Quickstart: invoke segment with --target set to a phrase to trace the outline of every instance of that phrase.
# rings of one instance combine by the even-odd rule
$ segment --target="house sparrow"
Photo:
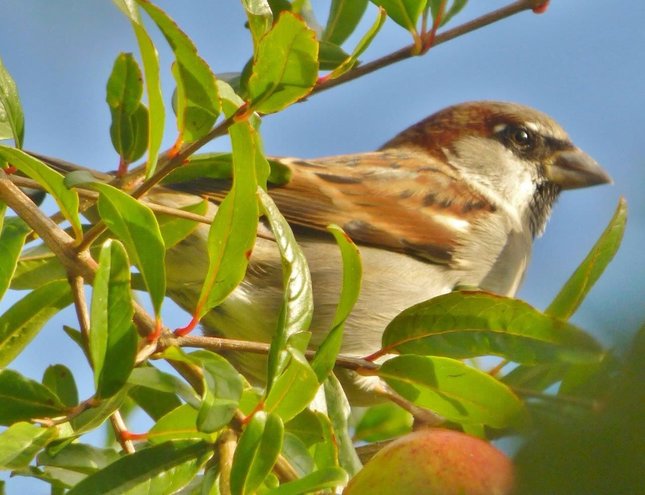
[[[339,224],[360,247],[363,263],[362,293],[346,325],[341,353],[363,357],[380,349],[382,332],[389,321],[406,307],[453,290],[457,286],[470,286],[512,297],[520,286],[529,261],[533,239],[542,234],[559,191],[611,182],[609,177],[593,159],[572,144],[564,130],[547,115],[517,104],[485,101],[459,104],[445,109],[417,123],[387,142],[379,151],[307,160],[278,159],[291,170],[292,178],[287,184],[269,189],[270,194],[292,226],[309,263],[314,291],[313,346],[319,345],[332,323],[340,291],[342,264],[337,246],[325,229],[331,223]],[[266,235],[257,238],[245,280],[225,301],[200,321],[207,334],[268,343],[274,331],[282,299],[282,266],[275,243]],[[167,252],[169,296],[188,311],[193,311],[208,265],[206,242],[207,226],[200,226],[195,233]],[[193,194],[222,198],[221,183],[202,179],[176,186]],[[247,356],[232,356],[249,376],[260,377],[266,372],[261,360]],[[177,205],[178,197],[172,195],[154,200]]]

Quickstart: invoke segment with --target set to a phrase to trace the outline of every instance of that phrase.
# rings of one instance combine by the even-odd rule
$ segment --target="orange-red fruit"
[[[343,493],[347,495],[408,495],[507,495],[511,493],[513,482],[513,467],[509,458],[485,441],[462,433],[443,429],[428,429],[411,433],[392,442],[376,454],[350,482]]]

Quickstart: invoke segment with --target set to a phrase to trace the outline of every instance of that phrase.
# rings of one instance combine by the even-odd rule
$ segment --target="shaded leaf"
[[[113,146],[120,156],[123,163],[130,163],[140,158],[146,150],[148,135],[148,111],[141,101],[143,89],[143,83],[141,71],[132,54],[122,53],[116,59],[107,84],[106,101],[110,109],[112,120],[110,130],[110,134]]]
[[[483,424],[496,428],[503,428],[521,425],[525,418],[525,410],[522,402],[508,387],[486,373],[472,368],[457,360],[441,357],[406,355],[390,359],[384,363],[378,373],[397,393],[417,405],[428,409],[451,421],[467,424]]]
[[[232,495],[253,494],[262,483],[270,472],[277,459],[282,447],[284,428],[282,421],[278,416],[259,411],[251,419],[240,437],[233,459],[230,477],[230,487]]]
[[[0,157],[5,160],[42,186],[53,197],[66,220],[70,222],[74,231],[76,239],[80,239],[82,235],[82,230],[79,216],[78,214],[79,202],[78,194],[74,191],[67,188],[64,184],[64,177],[41,161],[17,149],[0,145]]]
[[[272,28],[261,40],[254,58],[253,71],[248,82],[248,88],[250,99],[250,106],[255,110],[262,113],[276,112],[306,96],[316,84],[318,68],[318,45],[315,34],[304,22],[290,12],[283,12]]]
[[[157,213],[157,218],[164,243],[166,249],[170,249],[190,235],[196,229],[198,225],[197,221],[174,216],[170,214],[161,214]],[[208,200],[196,198],[199,202],[180,208],[182,211],[199,215],[205,215],[208,209]]]
[[[20,421],[27,421],[34,418],[53,417],[63,414],[66,409],[55,394],[46,387],[37,382],[27,378],[12,370],[5,369],[0,371],[0,406],[0,425],[8,425]]]
[[[138,9],[134,0],[112,0],[116,5],[130,20],[138,43],[144,70],[146,89],[148,100],[148,156],[146,166],[146,174],[148,178],[154,173],[163,136],[165,117],[165,108],[161,91],[159,61],[157,51],[141,20]]]
[[[408,308],[391,321],[383,334],[383,347],[401,353],[436,355],[463,358],[487,355],[497,355],[513,361],[530,364],[542,362],[582,362],[597,361],[602,358],[604,351],[592,337],[569,323],[541,313],[522,301],[482,292],[463,291],[446,294]]]
[[[269,4],[268,0],[241,0],[247,15],[248,25],[252,36],[254,47],[254,51],[256,50],[260,40],[264,34],[270,30],[273,20],[273,13]]]
[[[69,495],[82,495],[94,493],[105,495],[121,495],[135,489],[141,489],[148,485],[146,493],[172,493],[187,484],[193,477],[212,453],[210,444],[203,442],[183,441],[165,443],[140,450],[130,455],[123,457],[84,479],[69,491]]]
[[[146,206],[122,191],[104,183],[94,182],[85,186],[99,192],[98,209],[101,218],[109,229],[123,242],[129,258],[138,268],[143,278],[154,308],[155,314],[159,315],[165,292],[166,283],[165,276],[165,248],[157,220],[151,210]]]
[[[117,241],[109,240],[103,244],[93,285],[92,300],[90,315],[90,327],[89,346],[94,372],[94,379],[97,397],[110,397],[122,388],[134,366],[137,349],[137,334],[132,321],[134,310],[130,288],[130,268],[128,259],[123,245]]]
[[[627,218],[627,205],[625,199],[621,198],[615,212],[606,229],[580,265],[575,271],[546,310],[546,314],[563,319],[568,319],[578,308],[591,288],[602,274],[609,263],[613,258],[620,246],[624,232]]]
[[[416,26],[420,16],[426,5],[427,0],[370,0],[375,4],[384,8],[391,19],[402,27],[411,32],[416,32]]]
[[[402,435],[411,431],[413,422],[413,418],[411,414],[392,402],[385,402],[387,403],[378,404],[367,409],[360,419],[356,427],[354,435],[354,439],[358,441],[373,442],[384,440]]]
[[[21,148],[24,137],[24,117],[17,89],[15,82],[0,59],[0,140],[7,139],[13,139],[17,148]]]
[[[122,406],[127,397],[127,386],[109,398],[102,400],[95,406],[84,411],[71,419],[70,423],[76,434],[79,435],[94,430],[103,424],[118,408]]]
[[[0,434],[0,470],[21,470],[27,468],[35,456],[52,440],[56,437],[57,432],[55,428],[45,428],[25,422],[20,422],[12,425]]]
[[[186,403],[177,407],[159,419],[147,434],[148,441],[154,444],[158,444],[172,440],[187,440],[192,439],[197,440],[214,441],[214,435],[197,430],[198,411]]]
[[[55,393],[64,405],[68,407],[75,406],[78,402],[78,393],[73,374],[67,367],[61,364],[57,364],[48,366],[44,373],[42,383],[54,393]]]
[[[197,53],[197,49],[191,40],[163,10],[148,1],[137,0],[140,5],[154,21],[162,32],[175,56],[176,62],[173,66],[172,72],[177,84],[177,96],[176,103],[177,123],[181,141],[188,143],[192,142],[204,136],[211,128],[220,112],[220,108],[215,77],[209,66]]]
[[[72,297],[68,282],[63,280],[43,285],[29,293],[10,308],[0,317],[0,368],[8,365],[31,341],[50,318],[68,305],[72,303]]]
[[[151,366],[142,366],[134,369],[128,379],[129,383],[161,392],[180,396],[185,401],[197,409],[200,403],[199,398],[194,390],[182,380],[176,376],[162,371]],[[171,355],[166,355],[167,359],[172,359]]]

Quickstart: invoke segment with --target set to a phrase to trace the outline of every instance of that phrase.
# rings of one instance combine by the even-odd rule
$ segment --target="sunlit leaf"
[[[620,246],[624,232],[627,218],[627,205],[625,200],[621,198],[613,217],[603,233],[580,265],[575,271],[546,310],[546,314],[563,319],[568,319],[577,309],[600,276],[613,258]]]
[[[267,495],[298,495],[310,493],[316,493],[328,489],[334,489],[347,483],[348,477],[347,473],[341,468],[337,467],[328,467],[313,472],[296,480],[291,481],[281,485],[267,492]]]
[[[0,140],[7,139],[13,139],[17,148],[21,148],[24,137],[24,117],[17,89],[15,82],[0,59]]]
[[[61,364],[57,364],[48,366],[43,375],[42,383],[53,392],[54,392],[64,405],[71,407],[78,404],[78,393],[74,377],[70,369]]]
[[[257,50],[257,47],[262,36],[268,32],[271,27],[273,19],[273,14],[270,6],[268,0],[241,0],[247,15],[249,29],[252,35],[254,46],[254,50]]]
[[[67,188],[64,184],[64,177],[41,161],[17,149],[0,145],[0,157],[40,184],[55,200],[63,215],[71,224],[77,239],[82,236],[82,231],[79,214],[78,216],[79,201],[78,194],[74,191]]]
[[[147,1],[137,0],[140,5],[154,21],[165,37],[175,56],[175,62],[172,72],[177,84],[177,95],[176,108],[178,128],[182,142],[190,143],[204,136],[212,127],[220,111],[220,107],[215,76],[206,62],[198,55],[196,47],[192,41],[162,9]]]
[[[582,362],[597,361],[602,358],[604,350],[590,335],[562,320],[543,314],[522,301],[482,292],[463,291],[446,294],[408,308],[392,320],[385,330],[383,337],[384,348],[402,353],[437,355],[461,358],[489,355],[497,355],[513,361],[530,364],[542,362]]]
[[[31,230],[28,225],[18,217],[12,218],[8,218],[3,221],[0,217],[0,298],[1,300],[10,284],[15,271],[19,257],[27,235]]]
[[[442,357],[405,355],[390,359],[384,363],[378,373],[397,393],[417,405],[428,409],[451,421],[468,424],[484,424],[496,428],[519,426],[525,419],[525,411],[522,401],[505,385],[486,373],[468,366],[457,360]]]
[[[315,34],[302,20],[289,12],[283,12],[270,31],[261,39],[254,59],[253,72],[248,82],[248,88],[251,108],[262,113],[277,112],[307,95],[316,83],[318,70],[318,46]]]
[[[370,0],[375,4],[381,6],[386,10],[389,17],[402,27],[411,32],[416,32],[416,26],[420,16],[426,5],[427,0]]]
[[[108,240],[103,244],[93,285],[92,300],[90,316],[90,330],[89,347],[93,365],[97,397],[110,397],[123,387],[134,365],[137,348],[137,334],[132,321],[134,311],[130,286],[130,266],[124,247],[118,241]]]
[[[72,303],[72,297],[68,282],[64,279],[46,284],[32,291],[18,301],[0,317],[0,368],[8,365],[32,340],[51,317],[67,306]]]
[[[52,440],[56,437],[56,428],[45,428],[25,422],[20,422],[12,425],[0,434],[0,470],[19,470],[27,468],[35,456],[39,452]]]
[[[342,45],[345,40],[352,34],[360,21],[367,7],[368,0],[332,0],[329,13],[328,19],[322,36],[322,40],[338,45]]]

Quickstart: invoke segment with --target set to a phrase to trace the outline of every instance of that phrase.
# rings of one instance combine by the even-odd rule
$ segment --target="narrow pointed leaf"
[[[393,358],[384,363],[378,373],[397,393],[417,405],[428,409],[451,421],[467,424],[483,424],[496,428],[502,428],[521,425],[525,419],[525,410],[522,402],[508,387],[486,373],[470,367],[459,361],[449,358],[426,356],[405,355]]]
[[[17,148],[21,148],[24,137],[24,117],[17,89],[15,82],[0,59],[0,140],[9,139],[13,139]]]
[[[159,444],[167,441],[182,440],[198,440],[213,441],[215,436],[198,430],[197,423],[198,411],[188,404],[183,404],[161,417],[149,431],[147,435],[148,441],[153,444]]]
[[[482,292],[451,292],[407,309],[395,317],[386,328],[382,340],[384,348],[402,353],[436,355],[463,358],[487,355],[497,355],[516,362],[531,364],[542,362],[593,362],[602,358],[604,350],[591,336],[565,321],[543,314],[522,301]]]
[[[197,53],[197,49],[192,41],[163,10],[147,1],[137,0],[141,6],[153,20],[162,32],[174,53],[176,61],[173,67],[173,75],[177,84],[177,122],[181,141],[187,143],[192,142],[204,136],[212,127],[220,111],[220,107],[215,77],[209,66]]]
[[[98,448],[87,444],[77,443],[73,443],[68,445],[54,455],[47,451],[41,453],[38,457],[38,465],[59,468],[85,474],[89,474],[97,471],[118,460],[120,456],[114,449],[102,448]]]
[[[174,246],[187,237],[197,228],[199,222],[192,220],[186,219],[168,214],[157,214],[157,218],[166,250]],[[208,209],[208,200],[199,200],[198,202],[179,209],[186,212],[198,215],[205,215]]]
[[[165,248],[157,220],[151,210],[146,206],[122,191],[104,183],[91,183],[86,186],[99,192],[98,207],[99,214],[106,225],[124,244],[129,258],[138,268],[143,278],[154,308],[155,314],[159,315],[162,303],[165,296]]]
[[[34,290],[17,302],[0,317],[0,367],[5,367],[26,347],[50,318],[64,308],[72,303],[72,297],[67,280],[60,280],[46,284]]]
[[[40,184],[54,199],[59,207],[63,215],[71,224],[77,239],[81,239],[82,233],[80,218],[78,214],[79,202],[78,194],[74,191],[67,188],[64,184],[64,177],[41,161],[17,149],[0,145],[0,157]]]
[[[35,381],[31,380],[12,370],[0,370],[0,406],[0,425],[10,425],[18,421],[28,421],[35,418],[55,417],[64,413],[66,409],[55,394],[46,387]]]
[[[329,14],[326,26],[321,39],[341,46],[354,31],[361,19],[367,7],[368,0],[332,0]]]
[[[131,455],[125,456],[86,478],[76,485],[67,494],[72,495],[83,495],[92,493],[106,495],[120,495],[136,489],[142,490],[147,486],[144,493],[173,493],[187,484],[193,477],[212,453],[212,446],[204,442],[182,441],[164,443],[140,450]]]
[[[318,349],[311,365],[318,378],[321,384],[333,368],[341,346],[343,337],[344,323],[350,314],[359,296],[360,292],[362,273],[362,264],[358,248],[339,226],[332,225],[327,228],[333,235],[340,249],[343,266],[343,278],[340,298],[332,328]]]
[[[24,422],[20,422],[12,425],[0,434],[0,470],[19,470],[26,469],[34,458],[49,442],[55,438],[57,433],[55,428],[45,428]]]
[[[3,223],[0,219],[0,298],[1,300],[10,284],[16,268],[19,257],[27,235],[32,229],[19,218],[15,217],[6,219]]]
[[[130,286],[130,265],[124,248],[119,242],[108,240],[103,244],[99,259],[99,265],[94,279],[90,317],[90,335],[89,344],[94,370],[95,386],[98,397],[110,397],[123,387],[134,365],[137,348],[137,334],[132,321],[134,311]]]
[[[258,181],[257,172],[257,154],[258,138],[257,133],[247,121],[232,125],[229,130],[233,151],[234,178],[231,190],[219,207],[210,229],[208,242],[209,266],[197,307],[197,315],[199,319],[211,309],[219,304],[234,290],[244,277],[257,232],[258,207],[256,193]]]
[[[626,225],[627,215],[627,205],[625,200],[621,198],[612,219],[603,233],[584,260],[572,275],[546,310],[546,314],[563,319],[568,319],[578,308],[590,290],[613,258],[620,246]]]
[[[272,28],[260,41],[253,65],[253,71],[248,83],[251,108],[262,113],[276,112],[306,96],[316,84],[318,69],[318,46],[315,34],[302,20],[289,12],[283,12]]]
[[[253,417],[246,427],[239,440],[233,459],[230,478],[231,495],[242,495],[255,493],[273,467],[281,450],[283,439],[284,427],[282,422],[278,416],[259,411]]]
[[[130,20],[138,43],[144,70],[146,89],[148,100],[148,154],[146,166],[146,174],[148,178],[154,173],[163,136],[165,117],[165,108],[161,90],[159,60],[157,51],[141,20],[137,5],[134,0],[112,0],[116,5]]]

